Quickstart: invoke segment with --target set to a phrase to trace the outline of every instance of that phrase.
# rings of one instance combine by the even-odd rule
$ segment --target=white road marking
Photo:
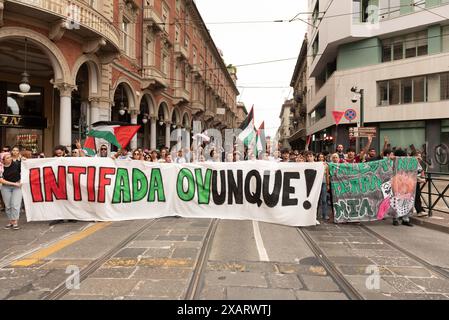
[[[259,227],[259,225],[258,221],[253,221],[253,228],[255,240],[259,256],[260,261],[269,261],[269,258],[263,242]]]

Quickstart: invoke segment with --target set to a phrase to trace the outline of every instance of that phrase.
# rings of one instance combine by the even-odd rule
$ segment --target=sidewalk
[[[412,223],[431,229],[447,233],[449,233],[449,213],[433,212],[433,215],[430,217],[415,217],[417,216],[411,217],[411,219]]]

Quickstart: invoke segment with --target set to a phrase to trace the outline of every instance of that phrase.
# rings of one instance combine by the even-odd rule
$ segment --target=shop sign
[[[25,116],[6,114],[0,114],[0,126],[5,127],[28,128],[47,128],[47,122],[45,118],[29,116]]]

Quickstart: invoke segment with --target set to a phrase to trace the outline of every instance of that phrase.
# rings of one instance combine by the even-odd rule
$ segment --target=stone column
[[[137,111],[135,110],[131,110],[130,112],[131,120],[131,124],[133,125],[137,125]],[[133,150],[137,148],[137,132],[132,139],[130,143],[130,148]]]
[[[90,103],[90,117],[88,125],[90,125],[96,122],[100,121],[100,99],[96,97],[95,98],[91,98],[89,99]]]
[[[165,146],[168,148],[170,148],[170,136],[171,132],[170,131],[170,127],[171,123],[169,121],[165,123],[166,126],[165,131],[166,129],[165,134]]]
[[[151,117],[150,122],[151,129],[150,130],[150,149],[154,150],[155,148],[156,150],[156,124],[157,120],[155,117]]]
[[[64,146],[71,150],[72,138],[72,122],[71,107],[72,91],[76,88],[72,85],[65,83],[61,83],[54,86],[59,90],[60,96],[60,107],[59,130],[59,144]]]
[[[191,146],[191,142],[190,139],[191,141],[190,134],[191,128],[187,127],[185,129],[185,134],[183,138],[185,139],[185,147],[189,149],[189,151]]]

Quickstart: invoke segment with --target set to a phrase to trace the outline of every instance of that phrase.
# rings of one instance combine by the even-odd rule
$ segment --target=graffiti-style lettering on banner
[[[381,220],[386,216],[401,217],[411,213],[414,204],[417,179],[418,162],[416,158],[408,157],[400,157],[394,161],[387,159],[376,161],[357,164],[329,164],[334,213],[334,221],[337,223]]]

